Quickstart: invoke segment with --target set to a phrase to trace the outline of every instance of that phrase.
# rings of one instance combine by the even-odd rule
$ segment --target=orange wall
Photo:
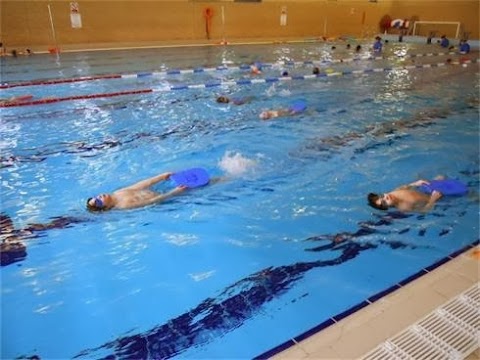
[[[444,0],[434,2],[430,0],[378,0],[377,4],[364,0],[293,0],[289,1],[265,0],[261,3],[243,3],[230,1],[144,0],[82,0],[78,1],[83,26],[80,30],[72,28],[70,21],[70,1],[22,0],[0,0],[0,39],[8,49],[29,47],[35,50],[55,45],[49,14],[49,5],[52,14],[57,43],[60,48],[86,48],[107,46],[194,43],[217,43],[224,38],[230,42],[243,40],[250,41],[316,38],[323,36],[330,37],[342,35],[357,37],[371,37],[379,31],[379,22],[382,16],[388,15],[392,18],[410,18],[414,16],[421,20],[461,21],[465,31],[470,32],[470,39],[479,39],[479,2],[475,0]],[[208,7],[214,10],[211,22],[211,39],[207,40],[203,10]],[[429,30],[435,29],[453,38],[454,32],[453,27],[434,26],[419,28],[426,36]],[[287,9],[287,26],[280,26],[280,14],[283,7]]]

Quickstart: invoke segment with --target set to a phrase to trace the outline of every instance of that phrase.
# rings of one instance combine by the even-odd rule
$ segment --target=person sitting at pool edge
[[[390,192],[381,195],[373,193],[369,193],[367,198],[370,206],[380,210],[387,210],[391,207],[395,207],[401,211],[411,211],[426,212],[432,209],[434,205],[442,196],[441,192],[434,191],[430,194],[426,194],[418,191],[414,188],[422,185],[429,184],[429,182],[425,180],[418,180],[408,185],[404,185]],[[444,177],[436,177],[435,180],[442,180]]]
[[[178,186],[172,190],[166,193],[158,193],[148,188],[162,181],[168,180],[173,173],[167,172],[148,179],[143,180],[130,186],[120,189],[110,194],[102,194],[88,199],[86,204],[88,209],[92,211],[101,211],[113,209],[129,209],[136,208],[161,202],[185,191],[188,187],[184,186]]]

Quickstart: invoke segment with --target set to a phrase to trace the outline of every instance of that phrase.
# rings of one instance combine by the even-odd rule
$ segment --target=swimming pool
[[[2,268],[2,357],[102,358],[113,354],[116,358],[262,358],[289,344],[290,339],[306,337],[393,290],[465,248],[478,242],[478,133],[478,64],[430,66],[461,57],[451,54],[418,56],[433,52],[431,47],[394,43],[385,52],[386,59],[372,59],[366,48],[360,55],[322,44],[280,45],[147,50],[68,54],[2,60],[2,81],[11,84],[41,79],[45,84],[4,88],[2,98],[28,93],[37,98],[66,98],[49,104],[1,108],[1,143],[2,211],[17,229],[2,235],[23,237],[27,250]],[[197,166],[205,167],[213,176],[226,176],[227,181],[186,193],[163,204],[140,209],[93,214],[84,210],[87,197],[110,191],[164,171],[174,171]],[[431,213],[425,215],[375,211],[366,205],[366,193],[386,191],[418,178],[432,178],[440,173],[466,182],[473,193],[468,197],[442,199]],[[300,115],[263,122],[257,116],[262,110],[287,106],[298,100],[307,101],[307,110]],[[130,76],[47,85],[45,80],[117,73]],[[252,99],[242,106],[215,103],[218,94]],[[262,75],[254,77],[240,64],[265,63]],[[321,61],[322,76],[311,78],[312,60]],[[213,67],[212,71],[165,73],[173,69],[203,69]],[[122,95],[140,89],[153,90],[145,93]],[[93,99],[89,94],[117,94]],[[294,79],[279,76],[286,69]],[[283,65],[278,61],[301,62]],[[476,59],[475,53],[462,59]],[[157,187],[164,191],[170,184]]]

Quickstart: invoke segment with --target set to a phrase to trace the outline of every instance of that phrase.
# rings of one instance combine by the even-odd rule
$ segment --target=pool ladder
[[[480,347],[480,282],[438,308],[416,323],[379,345],[364,356],[361,360],[383,360],[387,359],[404,360],[424,360],[428,359],[437,360],[443,359],[456,360],[464,359]]]

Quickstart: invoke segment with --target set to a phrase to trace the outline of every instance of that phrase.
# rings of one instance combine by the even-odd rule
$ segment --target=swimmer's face
[[[271,118],[271,113],[268,111],[265,111],[261,112],[259,116],[262,120],[266,120]]]
[[[102,194],[92,198],[87,199],[87,205],[86,203],[87,209],[88,209],[92,211],[99,211],[108,210],[110,207],[108,205],[110,201],[110,196],[107,194]]]
[[[391,205],[392,207],[392,201],[391,197],[387,194],[383,194],[377,201],[377,205],[382,208],[389,208]]]
[[[258,66],[254,65],[252,65],[251,68],[251,73],[256,74],[260,74],[261,72],[260,68]]]
[[[368,196],[369,205],[377,209],[382,210],[388,210],[389,207],[393,206],[393,200],[390,195],[387,194],[379,195],[372,193],[371,192]]]

